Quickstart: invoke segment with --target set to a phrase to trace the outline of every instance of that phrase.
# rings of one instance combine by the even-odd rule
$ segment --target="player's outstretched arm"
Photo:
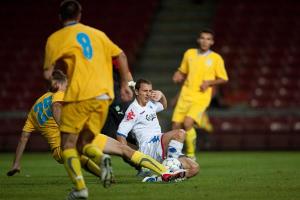
[[[17,173],[19,173],[21,169],[20,162],[22,156],[27,143],[30,136],[30,133],[24,132],[22,132],[22,134],[19,140],[18,146],[17,147],[13,164],[10,170],[10,171],[7,172],[7,176],[12,176]]]

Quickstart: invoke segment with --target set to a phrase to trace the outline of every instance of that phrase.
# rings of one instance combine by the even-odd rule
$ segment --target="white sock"
[[[168,146],[168,153],[167,155],[168,157],[177,158],[182,155],[183,143],[176,140],[171,140]]]

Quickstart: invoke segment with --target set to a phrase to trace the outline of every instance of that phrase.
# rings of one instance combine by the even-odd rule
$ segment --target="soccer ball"
[[[178,170],[183,168],[181,163],[178,159],[174,158],[169,158],[171,157],[167,158],[161,163],[171,172],[174,172]]]

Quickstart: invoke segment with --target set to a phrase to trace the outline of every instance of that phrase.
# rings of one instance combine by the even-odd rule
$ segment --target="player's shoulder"
[[[223,59],[221,55],[218,53],[214,51],[212,51],[210,52],[210,56],[211,56],[217,59]]]
[[[195,48],[190,48],[186,50],[185,53],[186,54],[197,54],[197,51],[199,51]]]
[[[53,95],[53,93],[51,92],[47,92],[45,93],[36,99],[35,103],[33,104],[35,105],[40,102],[44,100],[44,99],[49,97]]]
[[[134,112],[138,112],[140,109],[140,107],[137,101],[135,99],[129,106],[127,109],[128,110],[126,111],[131,110]]]
[[[84,29],[90,32],[92,32],[96,34],[103,35],[104,35],[106,34],[102,31],[94,27],[88,25],[80,24],[82,27]]]

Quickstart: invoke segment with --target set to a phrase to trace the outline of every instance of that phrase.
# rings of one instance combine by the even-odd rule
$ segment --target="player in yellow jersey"
[[[194,123],[198,124],[198,126],[201,126],[203,115],[210,103],[212,95],[212,87],[218,85],[226,83],[228,79],[223,60],[220,55],[210,49],[214,42],[214,33],[210,30],[202,30],[199,34],[197,41],[199,45],[199,48],[189,49],[185,52],[180,66],[173,76],[173,83],[183,83],[178,101],[175,108],[172,118],[172,128],[177,129],[183,127],[186,131],[186,155],[195,159],[195,154],[196,132],[194,128]]]
[[[23,128],[22,134],[19,140],[14,161],[10,171],[6,175],[11,176],[20,171],[20,161],[22,156],[28,140],[30,137],[31,133],[38,132],[46,139],[51,149],[53,158],[58,162],[61,163],[63,162],[61,156],[61,145],[60,132],[56,121],[60,119],[60,107],[63,100],[64,94],[67,84],[67,78],[61,71],[57,70],[53,72],[51,80],[51,86],[50,91],[41,96],[34,104],[31,109],[28,115],[27,119]]]
[[[54,33],[48,38],[45,51],[44,76],[48,80],[50,77],[55,65],[59,63],[64,65],[67,72],[69,82],[65,94],[61,117],[60,129],[61,133],[64,164],[67,172],[75,187],[69,194],[67,199],[88,199],[88,191],[81,170],[80,160],[77,154],[82,154],[94,159],[92,160],[101,167],[101,177],[104,182],[104,186],[110,185],[112,173],[110,157],[104,155],[97,145],[91,144],[94,138],[102,128],[107,116],[109,106],[114,96],[113,89],[112,62],[112,58],[117,59],[120,65],[119,68],[121,79],[121,96],[123,100],[130,100],[133,94],[128,84],[128,65],[126,56],[120,48],[115,44],[101,31],[91,27],[79,23],[81,18],[81,6],[76,0],[65,0],[60,4],[59,16],[63,26],[64,27]],[[132,158],[136,163],[154,165],[149,159],[144,159],[142,155],[138,152],[134,152]]]
[[[60,115],[61,111],[61,107],[63,102],[64,94],[67,84],[67,80],[66,76],[63,72],[59,70],[55,70],[52,74],[50,91],[41,96],[35,103],[32,107],[29,113],[26,121],[17,147],[15,156],[13,164],[11,168],[7,173],[8,176],[12,176],[17,173],[19,173],[21,168],[20,161],[28,141],[32,133],[39,132],[47,141],[50,147],[53,157],[58,163],[62,164],[63,162],[61,150],[61,138],[59,128]],[[87,156],[81,155],[80,160],[86,170],[91,173],[97,176],[100,176],[100,170],[98,166],[90,159]]]

